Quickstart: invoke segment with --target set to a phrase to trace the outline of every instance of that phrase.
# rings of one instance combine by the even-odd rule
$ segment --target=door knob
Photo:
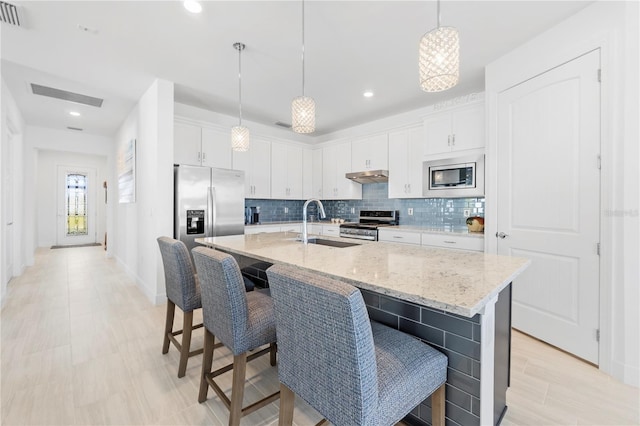
[[[499,238],[503,239],[507,237],[509,235],[503,232],[496,232],[496,234],[495,234],[497,238]]]

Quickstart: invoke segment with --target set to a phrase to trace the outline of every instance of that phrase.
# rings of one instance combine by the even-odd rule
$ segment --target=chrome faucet
[[[313,198],[306,201],[303,206],[303,219],[302,238],[302,242],[307,245],[308,241],[307,220],[307,209],[308,205],[312,202],[316,202],[319,208],[319,214],[320,218],[326,218],[326,214],[322,203],[319,199]]]

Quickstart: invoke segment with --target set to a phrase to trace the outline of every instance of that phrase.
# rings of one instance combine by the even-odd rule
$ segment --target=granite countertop
[[[307,269],[351,284],[359,288],[366,289],[411,302],[471,318],[483,309],[486,304],[529,266],[530,260],[521,258],[393,243],[370,242],[359,239],[356,246],[340,248],[311,244],[305,245],[295,240],[298,233],[273,233],[201,238],[195,240],[198,243],[272,263],[283,263]],[[322,237],[321,238],[345,242],[343,238]]]

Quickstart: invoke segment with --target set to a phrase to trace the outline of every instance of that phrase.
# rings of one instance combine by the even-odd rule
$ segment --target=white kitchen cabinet
[[[230,169],[232,168],[232,153],[230,132],[224,132],[220,130],[204,127],[202,127],[201,140],[201,161],[203,166]]]
[[[389,173],[388,198],[423,198],[422,188],[423,184],[423,172],[422,168],[423,156],[423,134],[422,125],[396,131],[389,134]]]
[[[313,192],[313,155],[314,151],[309,148],[303,148],[302,151],[303,160],[302,161],[303,166],[302,175],[302,199],[308,199],[314,197]]]
[[[401,243],[417,245],[421,245],[421,235],[419,231],[403,231],[391,229],[383,228],[378,229],[378,240],[380,241]]]
[[[280,231],[282,232],[301,233],[302,231],[302,224],[297,223],[299,224],[293,224],[283,225],[280,227]]]
[[[281,231],[281,226],[276,224],[277,225],[255,225],[245,226],[244,233],[247,234],[270,233],[275,233]]]
[[[479,148],[483,148],[485,144],[484,141],[484,103],[474,103],[476,104],[467,105],[447,111],[432,114],[426,118],[423,123],[424,129],[424,154],[425,156]]]
[[[229,134],[212,128],[204,127],[194,124],[177,121],[174,124],[174,164],[181,164],[213,167],[220,168],[231,168],[232,160],[230,138]]]
[[[312,151],[312,164],[311,168],[312,174],[312,189],[310,198],[323,198],[323,149],[317,149]]]
[[[484,252],[484,237],[474,236],[463,236],[451,234],[433,233],[423,233],[421,244],[424,246],[431,246],[443,248],[477,251]]]
[[[322,232],[323,225],[317,224],[311,224],[309,223],[307,224],[308,234],[315,235],[323,235]]]
[[[323,178],[322,199],[362,199],[362,186],[346,178],[345,175],[351,171],[351,143],[344,143],[337,145],[330,146],[322,148],[322,162]]]
[[[368,137],[354,140],[351,146],[351,165],[351,172],[357,172],[371,170],[384,170],[388,169],[388,136],[387,133]]]
[[[271,142],[257,138],[251,138],[250,147],[248,151],[244,152],[233,151],[233,160],[232,165],[234,169],[245,171],[245,198],[266,199],[271,198]]]
[[[276,199],[302,199],[303,173],[303,155],[302,148],[273,142],[271,145],[271,198]]]
[[[202,135],[200,126],[176,121],[174,123],[174,141],[173,145],[174,149],[174,164],[194,165],[201,166],[201,147]]]

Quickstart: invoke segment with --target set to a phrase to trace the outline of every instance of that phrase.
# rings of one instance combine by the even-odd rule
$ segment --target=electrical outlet
[[[463,214],[464,212],[464,217],[469,217],[470,215],[470,209],[464,209]]]
[[[289,210],[288,207],[284,207],[284,213],[287,214],[288,214]]]
[[[355,208],[353,207],[352,206],[350,210],[351,214],[355,214]]]
[[[408,208],[408,214],[409,216],[413,216],[414,209],[412,208]]]

